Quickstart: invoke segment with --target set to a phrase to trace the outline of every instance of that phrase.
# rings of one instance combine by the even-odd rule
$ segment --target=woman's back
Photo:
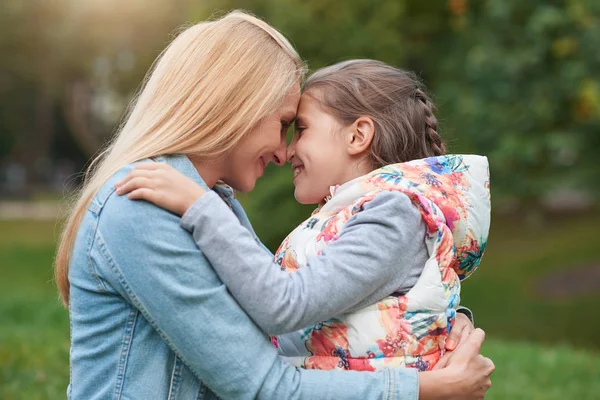
[[[163,210],[146,203],[128,201],[113,194],[113,185],[132,168],[126,167],[107,182],[92,202],[79,228],[69,271],[70,288],[71,352],[71,383],[69,387],[69,398],[196,398],[202,387],[201,383],[175,354],[136,305],[152,294],[136,291],[127,284],[134,274],[142,278],[146,265],[152,262],[145,257],[137,258],[138,263],[122,265],[124,259],[135,261],[136,257],[123,258],[121,252],[139,256],[140,248],[133,243],[140,238],[133,238],[132,233],[141,237],[150,246],[154,236],[160,236],[157,246],[175,238],[168,233],[179,229],[178,219]],[[156,301],[165,301],[168,309],[168,300],[160,298]]]

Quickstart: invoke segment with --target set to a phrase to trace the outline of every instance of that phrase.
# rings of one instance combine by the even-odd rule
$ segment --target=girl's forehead
[[[298,109],[298,114],[310,112],[310,113],[321,112],[327,112],[324,108],[321,100],[319,94],[311,90],[303,93],[301,97]]]

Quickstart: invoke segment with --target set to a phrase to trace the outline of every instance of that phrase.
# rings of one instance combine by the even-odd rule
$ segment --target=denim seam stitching
[[[176,399],[177,392],[179,387],[181,375],[181,371],[183,364],[179,358],[180,357],[175,357],[175,360],[169,389],[169,393],[168,400]]]
[[[207,387],[202,380],[199,380],[200,385],[197,398],[196,400],[203,400],[205,397],[207,391]]]
[[[93,280],[99,290],[107,292],[109,291],[107,287],[103,284],[98,272],[94,266],[93,266],[91,253],[95,242],[99,220],[99,214],[95,214],[95,220],[93,226],[89,229],[92,229],[88,237],[88,246],[86,254],[86,258],[88,269],[88,271],[92,277]]]
[[[137,321],[138,314],[137,310],[131,309],[126,324],[123,339],[121,345],[122,346],[117,373],[117,380],[115,390],[115,399],[118,400],[121,398],[124,385],[126,369],[127,369],[127,362],[133,339],[133,334]]]
[[[116,274],[117,279],[129,296],[133,306],[137,308],[166,343],[176,356],[180,357],[182,360],[194,374],[198,378],[200,375],[185,359],[177,349],[165,333],[157,325],[155,321],[148,312],[142,305],[138,298],[132,290],[110,253],[101,236],[100,232],[97,232],[97,238],[101,252],[109,266],[112,272]]]
[[[386,379],[387,377],[387,393],[384,394],[385,398],[389,400],[395,400],[395,377],[392,375],[391,370],[387,370]]]

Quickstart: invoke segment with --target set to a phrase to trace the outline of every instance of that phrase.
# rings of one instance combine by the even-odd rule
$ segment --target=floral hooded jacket
[[[331,197],[285,239],[276,253],[276,262],[290,274],[306,265],[308,257],[318,255],[337,238],[347,222],[381,191],[398,191],[406,194],[419,211],[426,226],[424,245],[428,249],[429,258],[417,283],[406,294],[399,296],[392,295],[372,305],[322,322],[303,330],[274,337],[273,341],[282,356],[295,366],[310,369],[344,369],[373,371],[381,368],[410,367],[426,370],[432,369],[442,355],[446,339],[452,325],[460,298],[460,281],[473,273],[479,264],[486,246],[490,222],[489,166],[486,157],[473,155],[447,155],[386,166],[342,185],[331,188]]]

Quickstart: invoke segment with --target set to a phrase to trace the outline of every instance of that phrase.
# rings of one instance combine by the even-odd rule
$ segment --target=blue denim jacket
[[[376,373],[341,371],[298,370],[282,361],[266,337],[233,299],[187,231],[180,227],[180,217],[146,202],[129,200],[114,193],[113,185],[132,169],[130,164],[105,183],[92,202],[79,228],[70,268],[71,375],[68,395],[70,399],[212,399],[216,398],[307,399],[418,399],[418,375],[414,369],[386,370]],[[207,188],[191,163],[184,155],[159,158]],[[217,191],[232,208],[242,224],[255,236],[243,209],[227,188],[215,187]]]

